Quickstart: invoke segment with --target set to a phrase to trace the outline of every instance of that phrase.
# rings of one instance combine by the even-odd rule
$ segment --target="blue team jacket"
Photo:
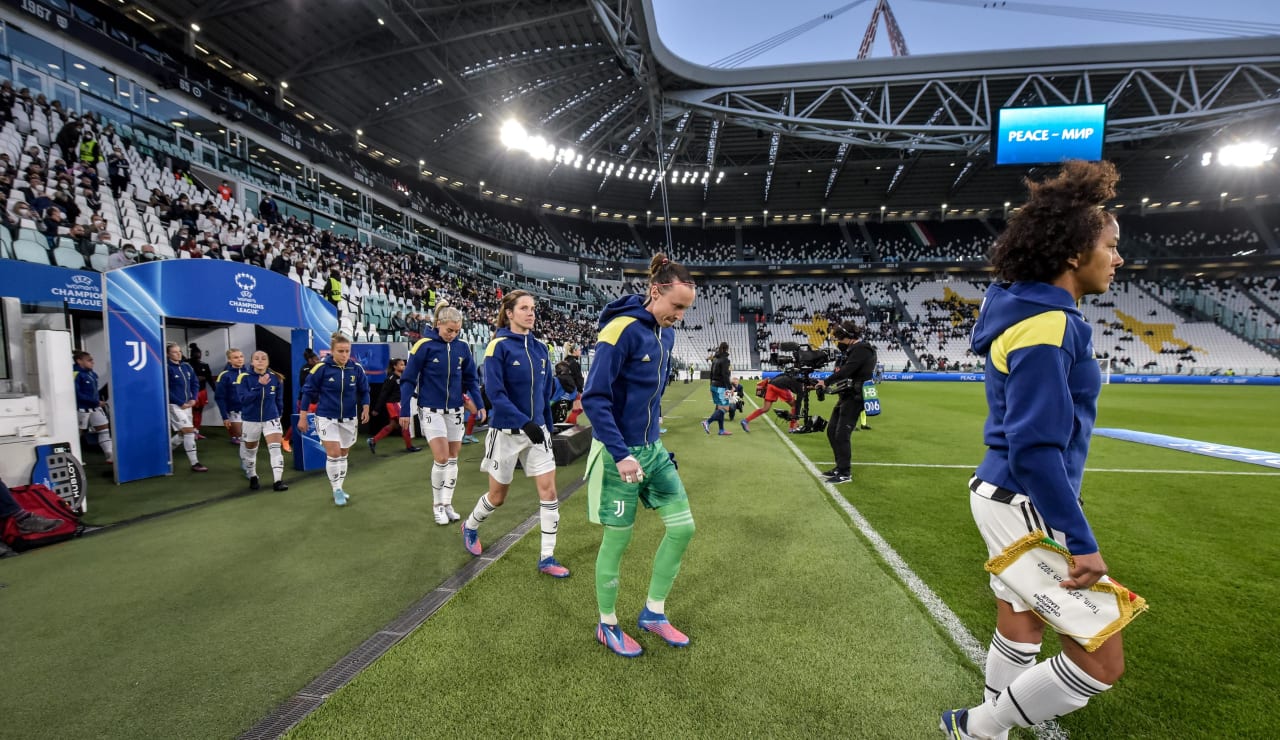
[[[177,362],[167,361],[168,395],[169,404],[181,405],[196,400],[200,384],[195,372],[189,364],[181,361]]]
[[[414,344],[401,379],[400,389],[401,417],[409,417],[411,412],[411,401],[416,395],[419,407],[442,409],[460,408],[463,404],[462,397],[464,392],[477,404],[481,403],[475,362],[469,347],[462,341],[443,342],[435,328],[423,328],[421,339]]]
[[[239,377],[251,369],[247,365],[239,369],[228,363],[218,375],[215,382],[215,401],[222,416],[225,420],[229,412],[241,411],[241,402],[235,387]]]
[[[74,366],[74,379],[77,409],[85,411],[101,407],[99,395],[98,376],[93,369],[83,369],[78,366]]]
[[[983,434],[988,450],[976,473],[980,479],[1029,497],[1049,527],[1065,532],[1068,550],[1079,555],[1095,553],[1099,548],[1079,502],[1080,490],[1101,384],[1101,373],[1093,357],[1092,330],[1067,290],[1044,283],[1023,282],[989,287],[973,332],[972,349],[987,357],[985,387],[989,411]]]
[[[553,376],[547,346],[530,334],[519,334],[502,327],[486,348],[484,363],[485,389],[493,408],[490,426],[497,429],[518,429],[531,420],[549,430],[553,429],[553,419],[550,399],[554,393],[556,382]]]
[[[634,295],[621,298],[607,305],[601,313],[595,353],[582,398],[583,409],[591,423],[593,436],[603,444],[617,462],[631,454],[627,448],[655,443],[659,434],[660,399],[668,381],[672,350],[675,342],[674,330],[661,328],[652,314],[644,308],[643,296]]]
[[[261,375],[249,367],[246,372],[239,373],[234,382],[233,389],[242,414],[242,421],[263,422],[281,418],[284,410],[284,389],[283,382],[279,376],[268,369],[265,374],[270,377],[271,383],[265,386],[260,384],[259,379]]]
[[[301,401],[304,409],[312,403],[317,403],[316,415],[320,417],[335,419],[358,419],[362,407],[370,404],[370,393],[368,380],[362,365],[350,359],[345,366],[338,367],[331,356],[327,356],[312,368],[305,383]]]

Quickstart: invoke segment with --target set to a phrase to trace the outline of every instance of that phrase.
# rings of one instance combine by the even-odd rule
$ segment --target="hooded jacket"
[[[260,383],[261,374],[257,373],[251,366],[236,375],[233,388],[242,412],[242,419],[247,422],[263,422],[282,418],[284,409],[284,390],[283,381],[279,375],[268,369],[263,374],[269,376],[270,382],[265,386]]]
[[[231,363],[227,363],[223,370],[218,375],[215,382],[215,401],[222,417],[226,419],[229,412],[241,412],[241,401],[236,386],[240,376],[248,372],[248,367],[235,368]]]
[[[728,352],[716,352],[710,366],[710,379],[712,387],[729,388],[731,379],[731,365]]]
[[[555,430],[550,400],[556,391],[547,346],[531,334],[520,334],[503,327],[498,330],[486,349],[484,363],[485,391],[493,407],[490,427],[496,429],[520,429],[526,422],[533,421],[551,431]]]
[[[174,362],[170,360],[166,362],[168,394],[168,403],[180,406],[192,401],[196,401],[199,393],[201,384],[194,369],[186,362]]]
[[[987,358],[985,384],[989,413],[983,432],[988,450],[976,474],[982,480],[1029,497],[1048,526],[1065,533],[1069,551],[1081,555],[1098,552],[1097,543],[1081,508],[1079,495],[1101,384],[1101,373],[1093,357],[1092,330],[1066,289],[1044,283],[1022,282],[990,286],[973,332],[972,349]]]
[[[413,345],[400,382],[400,416],[411,416],[411,401],[416,393],[419,408],[454,409],[463,407],[463,393],[478,401],[480,397],[475,361],[468,345],[462,341],[444,341],[434,327],[423,327],[420,339]]]
[[[98,383],[98,376],[93,369],[84,369],[78,365],[74,365],[74,379],[77,409],[83,411],[95,409],[101,406]]]
[[[599,334],[582,401],[584,411],[591,422],[593,436],[602,443],[617,463],[631,454],[628,448],[651,444],[659,438],[660,400],[669,378],[671,355],[675,341],[674,330],[660,327],[655,317],[645,309],[643,296],[631,295],[619,299],[605,306],[599,320]]]
[[[331,419],[358,419],[362,407],[370,404],[370,392],[368,380],[363,367],[351,358],[344,366],[338,366],[330,354],[312,368],[304,386],[301,402],[304,409],[311,403],[317,403],[316,416]]]

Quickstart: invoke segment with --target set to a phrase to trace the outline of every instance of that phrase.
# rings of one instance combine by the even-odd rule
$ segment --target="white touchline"
[[[909,590],[926,608],[929,613],[946,631],[952,640],[972,663],[981,670],[985,665],[986,651],[964,625],[956,614],[921,580],[892,547],[870,524],[860,512],[839,491],[834,485],[822,482],[823,489],[849,516],[853,523]],[[810,473],[821,480],[821,472],[767,415],[762,416],[797,459]],[[1067,740],[1069,734],[1051,719],[1033,728],[1037,737],[1046,740]],[[925,466],[920,467],[973,467],[969,466]],[[753,399],[749,399],[753,406],[759,407]]]
[[[1084,472],[1099,473],[1129,473],[1152,474],[1187,475],[1224,475],[1247,476],[1280,477],[1280,472],[1230,471],[1152,469],[1105,468],[1086,468]],[[961,469],[975,470],[976,464],[931,464],[909,463],[867,462],[853,462],[855,466],[922,468]],[[815,465],[834,464],[823,462],[816,462]]]

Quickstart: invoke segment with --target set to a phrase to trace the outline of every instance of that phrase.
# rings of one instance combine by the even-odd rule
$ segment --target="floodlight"
[[[500,137],[503,144],[508,148],[521,148],[528,138],[528,135],[523,126],[517,121],[513,119],[509,119],[502,126],[500,132]]]
[[[1243,142],[1225,146],[1220,148],[1217,156],[1219,163],[1225,166],[1246,167],[1257,167],[1273,159],[1277,149],[1262,142]]]

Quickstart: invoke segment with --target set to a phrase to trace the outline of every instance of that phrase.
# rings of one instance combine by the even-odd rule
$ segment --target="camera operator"
[[[853,321],[844,321],[834,328],[832,336],[836,341],[841,354],[836,360],[837,368],[825,381],[819,381],[818,385],[838,393],[839,399],[831,414],[827,430],[828,441],[835,456],[835,467],[827,473],[826,482],[836,484],[849,482],[851,478],[851,435],[863,410],[863,383],[871,379],[877,362],[876,350],[867,342],[861,340],[861,330]]]

